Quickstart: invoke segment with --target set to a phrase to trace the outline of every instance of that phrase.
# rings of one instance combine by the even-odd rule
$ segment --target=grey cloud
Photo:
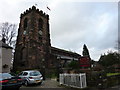
[[[80,50],[82,50],[83,44],[85,44],[89,47],[91,56],[92,58],[96,58],[100,56],[100,54],[110,48],[114,48],[115,46],[115,42],[117,38],[118,32],[117,19],[118,21],[117,14],[117,3],[109,3],[101,2],[103,3],[96,2],[98,3],[90,2],[85,3],[77,2],[63,2],[59,3],[58,3],[55,8],[51,8],[51,10],[52,11],[48,12],[50,16],[50,34],[52,46],[58,47],[61,48],[68,50],[71,50],[79,53],[83,52]],[[6,21],[15,22],[19,23],[19,18],[21,13],[22,13],[36,3],[38,4],[37,8],[44,10],[46,13],[46,3],[39,2],[38,0],[34,2],[32,1],[34,0],[25,1],[24,0],[14,3],[9,3],[6,1],[0,1],[0,20],[1,22]],[[109,17],[110,18],[108,23],[105,26],[102,32],[102,29],[98,27],[100,23],[100,17],[107,13]],[[9,10],[8,8],[9,6]]]
[[[83,46],[84,43],[88,45],[90,49],[91,48],[95,48],[95,50],[100,49],[114,48],[116,38],[117,30],[117,2],[116,4],[114,3],[77,3],[70,3],[64,4],[63,2],[62,6],[58,6],[55,15],[54,19],[52,22],[51,31],[52,45],[57,45],[60,47],[64,47],[64,48],[69,50],[70,49],[74,50],[78,52],[79,48]],[[98,28],[100,21],[98,23],[99,18],[106,13],[108,14],[110,18],[110,22],[107,23],[103,29],[102,33],[99,27]],[[101,53],[103,53],[102,51]],[[96,55],[98,55],[97,53]],[[52,15],[51,16],[52,18]],[[100,55],[100,52],[99,53]]]

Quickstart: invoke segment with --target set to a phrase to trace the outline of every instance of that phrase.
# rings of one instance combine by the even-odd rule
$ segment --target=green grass
[[[120,75],[120,73],[107,73],[107,76],[111,76]]]

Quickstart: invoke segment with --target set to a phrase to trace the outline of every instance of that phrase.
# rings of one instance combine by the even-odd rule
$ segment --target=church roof
[[[81,57],[81,55],[75,52],[73,52],[61,49],[55,47],[51,47],[51,53],[56,55],[59,56],[67,56],[77,58]]]
[[[13,47],[11,47],[7,44],[6,44],[2,41],[0,41],[0,47],[5,48],[13,49],[11,48]]]

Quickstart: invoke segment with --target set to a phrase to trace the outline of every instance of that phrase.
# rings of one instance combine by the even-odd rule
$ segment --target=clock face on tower
[[[41,35],[42,35],[42,31],[40,29],[38,33]]]
[[[24,30],[23,35],[26,35],[26,31],[25,32]]]

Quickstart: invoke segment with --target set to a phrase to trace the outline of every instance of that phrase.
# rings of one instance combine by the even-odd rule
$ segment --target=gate
[[[60,74],[60,80],[59,78],[61,86],[62,84],[68,86],[78,88],[86,88],[87,87],[86,80],[86,74],[85,73],[77,74],[68,74],[64,73],[66,74]]]

